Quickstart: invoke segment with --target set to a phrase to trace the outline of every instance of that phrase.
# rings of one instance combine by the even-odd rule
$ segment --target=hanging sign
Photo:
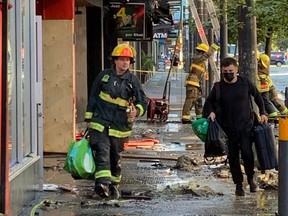
[[[124,40],[141,40],[145,38],[146,37],[145,32],[145,3],[125,3],[127,4],[112,3],[110,6],[110,10],[112,17],[110,18],[114,20],[112,22],[116,32],[116,36],[123,39]]]

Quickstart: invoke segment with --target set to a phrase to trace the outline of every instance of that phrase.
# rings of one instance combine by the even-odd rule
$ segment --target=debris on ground
[[[193,196],[202,197],[214,196],[219,195],[224,195],[221,193],[217,193],[210,188],[209,186],[205,185],[200,185],[195,182],[191,181],[192,182],[189,182],[188,186],[183,188],[187,193],[191,193]]]
[[[43,184],[43,191],[58,191],[59,190],[59,186],[55,184]]]
[[[156,138],[156,134],[152,129],[148,129],[146,130],[141,134],[143,138],[155,139]]]
[[[154,139],[143,139],[141,140],[129,140],[128,142],[124,143],[124,148],[125,150],[129,149],[142,148],[150,148],[154,147],[155,144],[160,142],[158,141],[160,140]]]
[[[175,166],[174,167],[174,168],[179,169],[183,171],[190,171],[195,170],[199,168],[198,165],[199,167],[199,161],[197,159],[189,157],[189,156],[184,155],[180,157],[179,157]]]
[[[70,192],[74,189],[73,188],[71,185],[64,184],[66,185],[59,185],[59,188],[63,190],[63,191]]]
[[[278,173],[277,171],[275,172],[269,172],[269,176],[267,179],[267,175],[265,173],[257,176],[257,181],[259,185],[259,188],[267,190],[278,190]]]

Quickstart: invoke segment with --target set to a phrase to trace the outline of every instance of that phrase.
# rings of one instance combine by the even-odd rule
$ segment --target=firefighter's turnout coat
[[[122,76],[118,76],[113,68],[103,70],[97,77],[94,82],[91,91],[85,115],[85,121],[90,123],[91,128],[100,132],[103,132],[105,128],[108,129],[108,135],[119,138],[125,138],[131,135],[132,129],[132,123],[128,121],[126,110],[130,102],[132,101],[138,110],[139,116],[143,116],[146,112],[147,100],[138,78],[128,70]]]
[[[200,83],[203,77],[203,76],[207,74],[206,65],[207,60],[219,49],[218,45],[214,44],[212,44],[209,48],[208,52],[206,52],[202,54],[197,54],[192,57],[192,65],[191,63],[189,74],[186,80],[186,86],[189,85],[193,86],[200,87]]]
[[[182,120],[185,121],[190,121],[191,117],[190,112],[193,106],[195,106],[195,111],[197,119],[202,117],[202,100],[200,90],[201,86],[201,82],[204,75],[208,75],[208,71],[206,69],[206,63],[209,58],[218,50],[219,46],[215,44],[212,44],[207,52],[199,54],[194,55],[192,58],[192,64],[191,64],[189,73],[187,76],[185,84],[186,86],[186,98],[183,106],[182,115]]]
[[[279,110],[281,114],[286,114],[288,113],[288,109],[287,108],[283,102],[278,96],[278,94],[277,90],[276,90],[272,80],[269,75],[269,71],[268,68],[263,68],[258,66],[258,73],[256,79],[256,85],[258,90],[261,94],[265,104],[265,108],[267,112],[269,117],[275,117],[279,114],[275,108]]]

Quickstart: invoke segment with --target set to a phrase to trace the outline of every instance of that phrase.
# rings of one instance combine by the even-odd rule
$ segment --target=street
[[[288,87],[288,65],[283,65],[280,67],[274,66],[273,64],[270,69],[270,74],[273,81],[275,85],[277,90],[280,91],[284,92],[285,91],[285,87]]]

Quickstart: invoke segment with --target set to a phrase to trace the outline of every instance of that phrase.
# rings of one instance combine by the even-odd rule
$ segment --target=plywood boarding
[[[75,73],[73,36],[74,28],[74,20],[43,20],[43,83],[44,123],[43,127],[44,131],[44,152],[57,152],[62,153],[67,152],[69,144],[74,137],[75,129],[75,89],[75,82],[74,75]]]

